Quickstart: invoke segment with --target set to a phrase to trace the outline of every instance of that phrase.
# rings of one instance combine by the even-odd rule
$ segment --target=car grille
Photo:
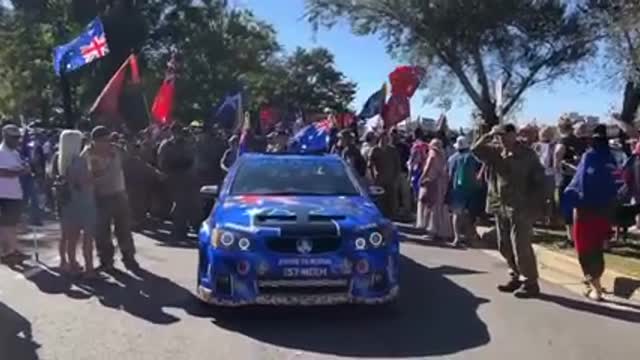
[[[349,282],[344,279],[334,279],[332,280],[264,280],[258,281],[258,290],[261,295],[311,295],[334,294],[343,294],[349,292]]]
[[[277,238],[270,238],[266,240],[266,245],[269,250],[280,253],[293,254],[297,254],[299,253],[297,245],[299,238],[293,237],[281,237]],[[341,239],[337,237],[324,237],[322,238],[312,238],[308,239],[312,242],[312,248],[309,254],[319,254],[337,251],[341,245]]]

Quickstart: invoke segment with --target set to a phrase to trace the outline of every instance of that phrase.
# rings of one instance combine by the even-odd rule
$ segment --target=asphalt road
[[[47,359],[73,360],[78,359],[140,360],[187,359],[272,359],[377,358],[507,359],[578,359],[638,359],[640,355],[640,306],[592,303],[556,285],[542,283],[544,295],[537,300],[519,300],[495,291],[495,284],[505,279],[505,267],[499,260],[478,250],[456,250],[431,244],[403,243],[401,297],[395,308],[385,309],[347,306],[324,308],[256,308],[225,310],[203,307],[194,297],[196,253],[189,243],[171,246],[163,242],[167,233],[162,230],[136,237],[140,261],[145,270],[136,276],[123,270],[94,285],[71,281],[52,268],[28,265],[13,269],[0,266],[0,360]],[[42,250],[42,262],[55,266],[55,244],[49,243]]]

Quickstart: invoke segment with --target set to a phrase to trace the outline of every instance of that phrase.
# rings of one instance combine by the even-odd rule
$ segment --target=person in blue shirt
[[[565,196],[573,211],[573,237],[579,261],[586,279],[588,286],[585,296],[597,301],[601,301],[603,292],[600,280],[605,268],[604,257],[604,245],[611,235],[611,217],[617,200],[618,188],[614,174],[617,169],[616,161],[611,151],[607,137],[606,125],[599,125],[594,129],[592,146],[583,156],[577,168],[576,173],[571,182],[565,191]]]
[[[482,165],[470,152],[470,145],[468,139],[463,136],[459,136],[454,145],[456,152],[448,158],[448,164],[450,184],[449,189],[449,202],[450,208],[453,214],[454,246],[460,246],[463,244],[479,238],[475,226],[476,219],[481,212],[483,206],[481,194],[482,187],[482,183],[478,176]]]

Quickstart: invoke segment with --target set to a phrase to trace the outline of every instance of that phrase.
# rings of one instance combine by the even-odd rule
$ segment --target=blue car
[[[217,197],[212,212],[199,231],[199,259],[197,271],[197,297],[205,303],[223,306],[236,306],[258,304],[285,305],[327,305],[347,303],[374,304],[389,303],[397,297],[399,289],[399,234],[393,223],[382,216],[370,196],[381,195],[381,188],[365,186],[347,164],[340,157],[328,155],[292,155],[246,154],[239,158],[229,172],[222,186],[206,186],[201,189],[204,196]]]

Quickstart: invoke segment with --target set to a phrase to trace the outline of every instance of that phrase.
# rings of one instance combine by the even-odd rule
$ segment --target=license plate
[[[283,276],[288,278],[303,277],[310,277],[314,278],[323,277],[328,277],[328,268],[308,267],[301,268],[295,267],[288,267],[283,269]]]

